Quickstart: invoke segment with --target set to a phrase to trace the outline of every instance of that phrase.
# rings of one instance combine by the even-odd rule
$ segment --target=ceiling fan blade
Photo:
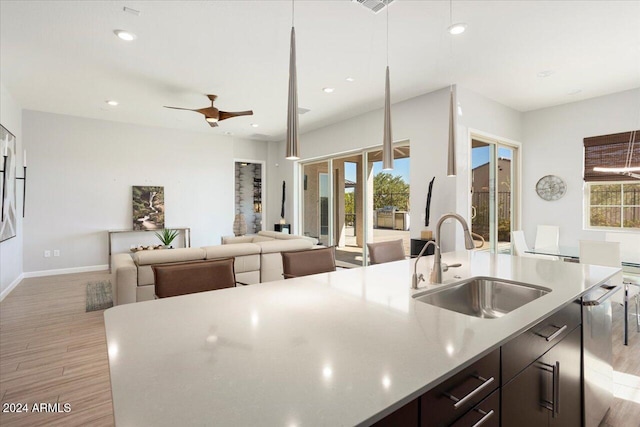
[[[193,111],[197,111],[196,109],[192,109],[179,107],[168,106],[164,106],[164,108],[175,109],[180,110]]]
[[[207,120],[207,122],[210,126],[211,127],[218,127],[218,123],[216,122],[208,122]]]
[[[253,115],[253,110],[249,110],[247,111],[233,112],[219,111],[219,121],[239,116],[249,115]]]

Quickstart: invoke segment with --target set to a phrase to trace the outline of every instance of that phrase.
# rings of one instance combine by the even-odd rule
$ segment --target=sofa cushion
[[[236,243],[232,244],[208,246],[202,248],[205,252],[205,259],[213,259],[231,257],[236,257],[246,255],[260,254],[261,249],[259,245],[251,243]]]
[[[222,236],[221,241],[222,244],[226,244],[247,243],[252,243],[253,236],[251,235],[246,235],[244,236]]]
[[[139,266],[167,263],[201,260],[205,259],[205,250],[202,248],[178,248],[176,249],[168,249],[136,252],[133,256],[134,262]]]
[[[313,245],[318,243],[318,239],[312,237],[306,236],[302,236],[293,234],[289,234],[280,232],[268,231],[259,231],[258,234],[260,236],[273,238],[279,240],[289,240],[302,239],[310,241]]]
[[[261,247],[261,254],[270,253],[274,253],[284,251],[307,249],[309,249],[313,246],[311,241],[304,239],[293,239],[289,240],[277,240],[255,243]]]

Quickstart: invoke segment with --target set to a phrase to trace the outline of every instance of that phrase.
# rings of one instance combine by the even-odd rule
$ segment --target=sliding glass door
[[[318,238],[322,245],[336,245],[336,258],[341,265],[350,266],[367,265],[367,243],[400,239],[404,240],[407,256],[410,248],[409,225],[409,145],[405,143],[394,146],[395,167],[394,171],[382,171],[381,150],[377,149],[357,152],[301,164],[302,196],[302,208],[299,213],[304,235]]]
[[[330,184],[330,174],[329,176],[330,165],[329,161],[321,161],[302,165],[303,179],[302,211],[302,227],[303,235],[317,238],[321,244],[328,246],[333,244],[333,240],[330,237],[330,224],[331,220],[330,215],[331,209]]]
[[[516,227],[517,216],[515,210],[517,198],[516,190],[517,174],[517,147],[486,138],[472,137],[471,205],[471,223],[472,231],[484,238],[486,244],[479,250],[487,250],[493,253],[505,253],[510,252],[511,233]]]

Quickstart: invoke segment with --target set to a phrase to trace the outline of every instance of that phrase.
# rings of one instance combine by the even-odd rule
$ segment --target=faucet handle
[[[445,263],[442,263],[442,271],[444,272],[448,271],[449,268],[454,268],[461,267],[462,265],[461,263],[457,263],[449,265]]]

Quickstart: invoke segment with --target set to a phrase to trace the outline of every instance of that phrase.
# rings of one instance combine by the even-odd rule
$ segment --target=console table
[[[111,267],[111,258],[113,246],[113,239],[114,235],[121,234],[145,233],[154,232],[159,232],[163,230],[137,230],[127,229],[125,230],[108,230],[108,244],[109,270]],[[184,243],[184,247],[191,247],[190,234],[190,227],[168,227],[166,228],[179,231],[182,236]]]
[[[291,224],[281,224],[277,223],[279,224],[274,224],[274,231],[278,232],[282,232],[287,234],[291,234]]]
[[[411,257],[417,257],[422,249],[428,242],[434,239],[425,240],[421,239],[411,239],[410,249],[410,253]],[[432,246],[425,251],[427,252],[423,255],[434,255],[434,247]]]

